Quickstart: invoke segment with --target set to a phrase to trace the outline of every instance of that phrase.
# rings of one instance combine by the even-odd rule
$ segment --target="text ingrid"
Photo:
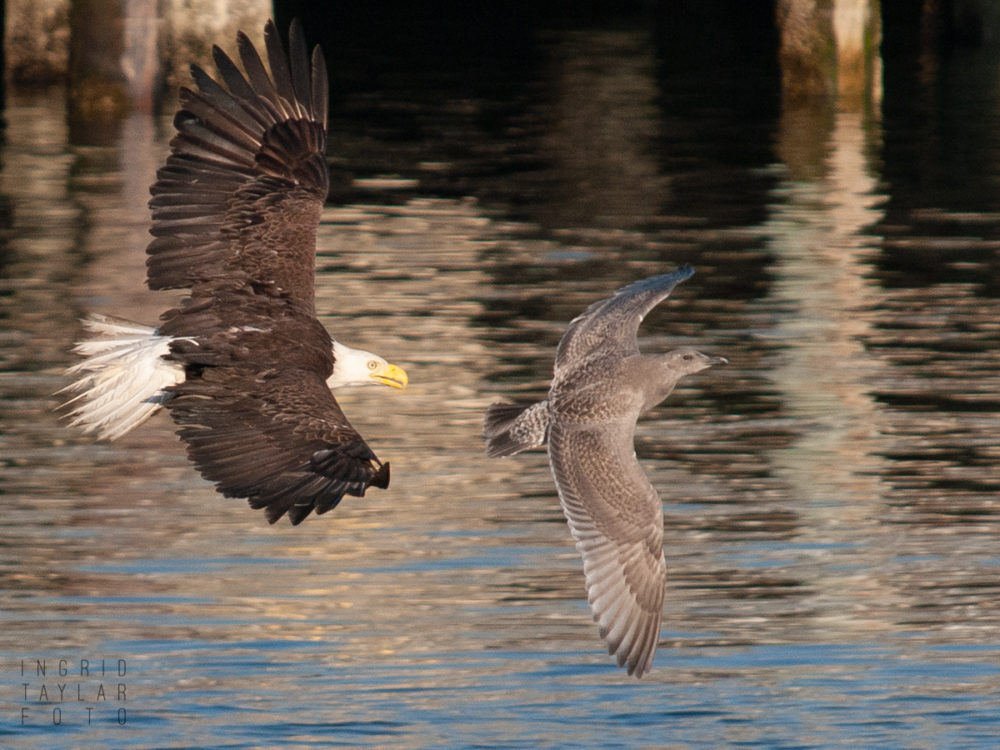
[[[124,680],[127,674],[127,661],[121,658],[116,660],[62,659],[53,660],[45,659],[21,660],[21,676],[29,679],[22,682],[24,704],[37,705],[21,705],[20,716],[22,726],[37,720],[33,714],[42,711],[46,723],[60,725],[73,715],[70,706],[76,705],[86,711],[86,724],[92,724],[96,704],[118,703],[113,716],[119,725],[127,723],[127,714],[124,705],[127,699],[127,686]],[[37,704],[55,704],[50,711]]]

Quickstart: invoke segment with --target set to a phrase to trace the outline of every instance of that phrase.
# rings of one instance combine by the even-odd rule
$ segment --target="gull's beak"
[[[718,356],[709,357],[708,362],[709,365],[728,364],[728,360],[724,357]]]
[[[383,385],[399,389],[404,389],[408,383],[408,377],[406,372],[401,367],[387,362],[386,365],[378,368],[370,373],[370,378],[377,383]]]

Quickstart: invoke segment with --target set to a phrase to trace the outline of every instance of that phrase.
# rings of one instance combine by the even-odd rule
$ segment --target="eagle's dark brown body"
[[[190,289],[190,295],[179,308],[164,312],[158,334],[173,337],[169,357],[185,366],[185,380],[170,387],[171,397],[164,401],[198,470],[226,496],[245,497],[273,522],[285,514],[296,524],[314,510],[319,514],[335,506],[344,494],[363,495],[368,486],[387,487],[389,472],[347,420],[326,384],[335,364],[330,336],[316,318],[314,300],[315,235],[327,189],[327,74],[319,48],[308,54],[300,28],[293,23],[287,56],[273,23],[265,28],[267,66],[244,34],[237,41],[244,74],[222,50],[214,48],[220,83],[193,65],[194,90],[183,89],[170,154],[152,187],[153,239],[148,248],[148,284],[151,289]]]

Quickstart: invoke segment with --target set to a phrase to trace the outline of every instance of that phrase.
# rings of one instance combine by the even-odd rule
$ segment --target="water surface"
[[[0,739],[3,746],[290,747],[983,747],[1000,732],[1000,553],[997,253],[1000,230],[996,129],[973,128],[996,105],[993,79],[941,99],[886,100],[884,113],[790,113],[681,66],[642,29],[556,31],[536,38],[530,64],[504,74],[473,70],[471,91],[424,62],[368,87],[344,85],[333,115],[333,193],[320,225],[317,296],[323,322],[343,341],[378,351],[411,373],[408,391],[358,390],[342,394],[344,410],[394,472],[391,486],[292,529],[215,493],[191,468],[164,414],[114,445],[96,442],[68,429],[53,411],[82,314],[101,311],[150,323],[177,297],[144,289],[147,189],[170,136],[169,121],[135,117],[107,146],[72,146],[60,91],[14,95],[1,162],[0,459],[4,517],[0,538]],[[653,671],[640,682],[623,675],[604,653],[584,600],[581,567],[561,514],[543,453],[488,461],[478,436],[482,411],[493,400],[544,394],[555,346],[569,319],[619,286],[686,261],[698,272],[642,325],[645,349],[692,344],[731,363],[690,378],[638,427],[637,454],[664,501],[669,578],[660,648]]]

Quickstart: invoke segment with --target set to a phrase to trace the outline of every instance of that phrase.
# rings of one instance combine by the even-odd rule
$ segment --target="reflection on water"
[[[424,103],[346,96],[335,142],[359,146],[333,153],[338,187],[320,228],[318,307],[331,332],[401,363],[413,376],[408,391],[358,390],[343,395],[344,410],[393,468],[393,485],[293,529],[213,493],[189,465],[166,417],[111,446],[66,430],[52,411],[81,315],[92,310],[152,322],[175,297],[144,291],[147,188],[169,137],[168,121],[130,120],[115,148],[69,148],[59,93],[12,98],[1,167],[0,458],[5,523],[0,536],[0,744],[30,747],[123,743],[133,746],[698,746],[981,746],[999,730],[994,701],[1000,693],[1000,555],[997,257],[1000,215],[952,191],[926,198],[891,158],[901,133],[851,113],[765,115],[747,126],[770,134],[774,145],[727,161],[724,123],[746,115],[736,103],[677,110],[646,31],[552,34],[535,85],[508,98]],[[487,461],[478,436],[482,411],[493,399],[540,396],[547,386],[554,346],[571,317],[619,285],[685,261],[699,273],[643,323],[648,349],[687,343],[730,359],[730,367],[689,379],[639,426],[636,451],[665,502],[669,585],[658,665],[641,683],[623,676],[604,655],[583,596],[582,576],[542,454]],[[39,700],[38,660],[127,660],[87,726],[86,701]],[[382,107],[434,125],[417,138],[377,137]],[[64,676],[83,691],[96,692],[97,677]],[[481,127],[485,111],[510,127]],[[996,180],[992,151],[979,167]],[[52,728],[52,709],[61,707],[64,726]]]

